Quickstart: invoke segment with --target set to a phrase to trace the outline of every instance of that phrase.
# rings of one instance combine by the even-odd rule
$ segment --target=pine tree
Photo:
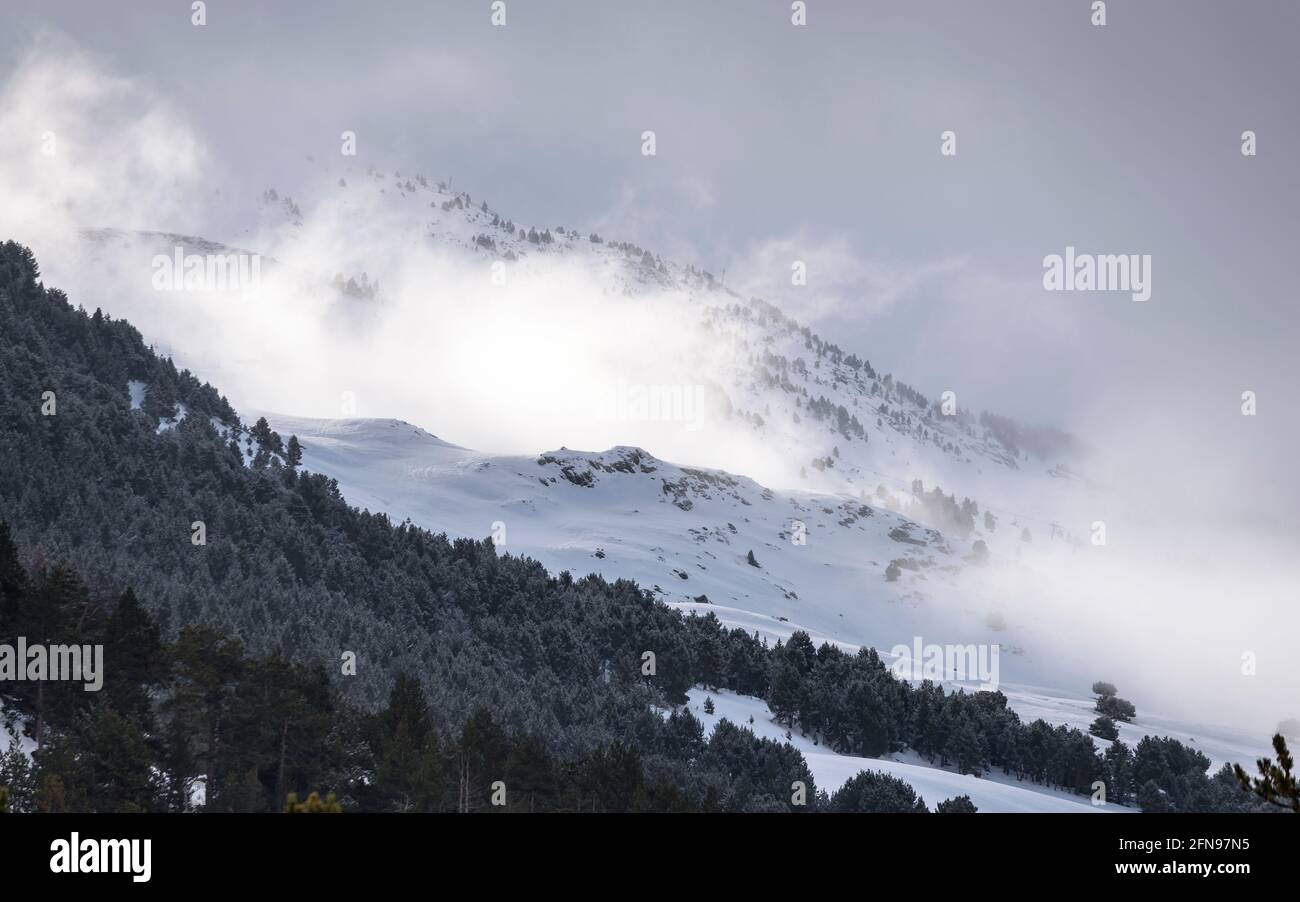
[[[194,798],[194,787],[198,783],[199,767],[196,762],[194,751],[194,738],[188,733],[179,719],[173,718],[165,727],[160,737],[159,768],[164,778],[163,798],[166,809],[173,812],[187,812],[196,803],[201,804],[206,801],[206,795],[210,794],[209,781],[204,786],[204,800],[200,801]]]
[[[391,691],[388,705],[377,717],[373,729],[372,746],[375,750],[377,787],[386,809],[398,811],[436,811],[441,801],[440,747],[430,719],[428,701],[417,680],[403,673],[398,675]]]
[[[164,706],[165,712],[176,724],[177,729],[191,744],[194,765],[199,773],[206,774],[208,792],[205,805],[211,810],[226,785],[230,765],[226,757],[225,726],[230,722],[237,686],[245,671],[241,643],[227,638],[211,627],[183,627],[172,652],[175,669],[171,693]]]
[[[29,590],[29,583],[26,571],[22,566],[7,523],[0,521],[0,640],[7,639],[19,635],[17,630],[23,601]]]
[[[1251,791],[1270,805],[1300,813],[1300,787],[1293,772],[1294,762],[1284,737],[1280,733],[1273,736],[1273,746],[1277,756],[1277,764],[1268,758],[1257,759],[1257,767],[1261,776],[1252,780],[1240,765],[1234,765],[1234,772],[1242,788],[1247,791]]]
[[[703,707],[704,713],[711,715],[715,713],[715,705],[711,696],[706,698]]]
[[[253,763],[261,774],[274,774],[269,783],[272,810],[278,810],[291,787],[303,782],[298,776],[303,770],[315,771],[321,745],[328,731],[330,715],[327,678],[321,669],[309,670],[293,667],[277,650],[268,657],[246,661],[237,687],[227,730],[237,761]]]
[[[1118,739],[1119,733],[1113,719],[1104,715],[1102,715],[1095,719],[1089,728],[1089,733],[1100,738],[1113,741]]]
[[[799,709],[802,695],[802,683],[799,672],[784,656],[778,655],[771,666],[769,705],[778,723],[793,725],[796,714]]]
[[[1159,787],[1155,780],[1151,779],[1144,782],[1136,794],[1136,799],[1142,811],[1148,813],[1167,813],[1175,810],[1166,792]]]
[[[76,573],[64,566],[56,566],[48,572],[39,574],[12,624],[14,635],[25,636],[29,645],[46,645],[79,642],[77,624],[88,613],[89,601],[88,592]],[[46,729],[50,723],[70,720],[75,710],[86,704],[85,694],[79,685],[73,691],[73,684],[65,681],[37,680],[34,692],[29,688],[30,684],[20,684],[20,696],[33,697],[34,717],[33,737],[39,747],[44,741]]]
[[[513,743],[506,761],[504,779],[509,788],[508,807],[530,812],[554,810],[558,804],[560,788],[555,764],[547,753],[544,743],[540,737],[531,734]]]
[[[940,802],[936,807],[936,813],[968,813],[970,814],[977,813],[978,809],[967,795],[960,795]]]
[[[496,723],[487,709],[480,707],[472,714],[463,727],[454,760],[457,770],[456,780],[458,789],[457,810],[461,812],[477,811],[488,807],[490,786],[493,782],[503,779],[508,751],[508,738],[503,728]]]
[[[1132,799],[1135,788],[1133,784],[1134,764],[1133,752],[1122,742],[1116,739],[1106,751],[1104,757],[1108,778],[1106,782],[1110,801],[1120,805],[1127,805]]]
[[[703,619],[705,634],[696,642],[694,664],[697,682],[707,688],[718,688],[722,682],[722,643],[716,618],[711,613]]]
[[[78,729],[75,744],[80,750],[81,764],[89,784],[83,787],[89,810],[105,812],[148,812],[162,810],[162,784],[152,767],[152,759],[147,737],[136,722],[123,716],[107,705],[101,705]]]
[[[906,782],[882,772],[862,771],[848,781],[830,797],[829,810],[835,812],[894,813],[928,813],[923,801]]]
[[[984,737],[975,727],[971,720],[963,714],[957,720],[953,728],[948,734],[944,748],[944,756],[956,764],[959,773],[980,776],[986,763],[987,752]]]
[[[615,742],[608,746],[601,745],[587,761],[581,781],[585,791],[590,794],[592,810],[612,812],[625,812],[634,810],[634,805],[643,791],[644,775],[639,753],[633,745]]]
[[[1137,713],[1134,705],[1125,699],[1112,695],[1106,695],[1098,698],[1095,707],[1096,712],[1111,719],[1126,722],[1130,722],[1135,718]]]
[[[111,662],[111,668],[106,675],[105,695],[118,711],[146,722],[150,707],[150,688],[165,682],[168,667],[158,625],[139,603],[133,590],[128,588],[121,597],[105,628],[104,649],[105,660]]]
[[[254,426],[250,429],[250,433],[260,446],[269,446],[271,443],[272,430],[268,422],[265,417],[259,417]]]
[[[1094,710],[1102,716],[1093,726],[1097,726],[1102,720],[1117,720],[1127,722],[1131,722],[1136,715],[1136,710],[1132,703],[1117,696],[1117,689],[1113,684],[1103,681],[1096,681],[1091,688],[1093,693],[1098,696]],[[1103,738],[1115,738],[1098,733],[1090,729],[1096,735],[1103,735]]]

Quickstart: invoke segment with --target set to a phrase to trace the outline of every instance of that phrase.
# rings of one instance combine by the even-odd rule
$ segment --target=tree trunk
[[[280,748],[280,757],[275,796],[276,802],[276,806],[275,810],[282,810],[284,803],[283,795],[286,758],[287,735],[290,721],[286,719],[283,724]]]
[[[37,749],[41,749],[43,734],[44,708],[44,680],[38,682],[37,687],[36,713],[35,730],[35,738]]]

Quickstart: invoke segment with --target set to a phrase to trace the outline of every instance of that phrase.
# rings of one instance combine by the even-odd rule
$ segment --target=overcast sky
[[[834,340],[933,395],[952,388],[962,404],[1069,427],[1102,445],[1121,432],[1151,431],[1175,454],[1211,447],[1218,464],[1254,472],[1257,486],[1287,480],[1294,457],[1297,313],[1295,294],[1300,108],[1296,96],[1300,3],[1110,1],[1104,28],[1090,24],[1090,0],[890,3],[808,0],[807,26],[794,28],[787,0],[604,2],[506,0],[507,25],[493,28],[489,0],[277,3],[210,0],[204,28],[191,26],[189,2],[1,2],[0,68],[8,72],[43,31],[93,54],[106,69],[153,87],[181,110],[226,170],[260,188],[310,155],[337,154],[340,131],[355,130],[361,161],[447,178],[521,222],[595,230],[719,272],[738,290],[775,300]],[[1151,254],[1152,299],[1136,304],[1124,293],[1048,293],[1041,288],[1043,257],[1071,245],[1083,253]],[[1241,391],[1257,391],[1260,415],[1249,421],[1239,410]],[[808,262],[808,286],[790,286],[790,263]],[[1241,133],[1258,134],[1258,156],[1241,155]],[[640,154],[644,130],[656,132],[657,156]],[[956,156],[939,153],[945,130],[956,132]]]

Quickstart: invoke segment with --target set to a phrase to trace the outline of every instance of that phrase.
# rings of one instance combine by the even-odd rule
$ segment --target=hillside
[[[774,639],[799,628],[818,636],[888,648],[925,627],[988,633],[976,604],[946,606],[965,579],[970,555],[935,531],[899,514],[849,497],[772,491],[747,477],[664,462],[640,448],[616,448],[603,452],[551,451],[528,457],[489,455],[452,445],[402,421],[317,420],[266,413],[267,420],[282,434],[296,434],[302,443],[304,467],[336,478],[353,504],[440,532],[486,537],[493,534],[499,549],[539,559],[552,571],[594,572],[636,579],[659,599],[685,610],[712,611],[726,623],[756,629]],[[894,583],[886,580],[887,565],[900,560],[907,574]],[[752,550],[758,566],[747,561]]]
[[[550,574],[533,560],[500,554],[490,541],[454,540],[349,507],[332,478],[298,470],[297,444],[259,422],[248,429],[217,391],[152,353],[126,322],[72,308],[60,292],[44,289],[30,251],[9,242],[0,249],[0,423],[0,509],[38,586],[59,586],[58,597],[89,612],[112,610],[118,593],[132,588],[169,639],[200,623],[217,626],[258,654],[276,653],[330,675],[345,652],[356,653],[357,671],[330,679],[346,698],[375,710],[404,670],[422,683],[435,725],[455,729],[484,707],[514,735],[537,737],[562,758],[596,754],[608,742],[630,742],[647,751],[647,768],[705,807],[721,793],[738,807],[780,805],[791,773],[808,775],[798,753],[754,739],[783,762],[779,771],[758,767],[774,785],[707,789],[672,748],[673,717],[662,717],[697,685],[766,700],[778,722],[846,757],[843,763],[910,750],[930,763],[973,775],[996,771],[1083,794],[1113,766],[1080,730],[1020,719],[1001,692],[947,692],[928,682],[915,687],[894,677],[874,649],[847,652],[796,631],[774,646],[745,628],[726,629],[714,616],[684,617],[629,581]],[[549,454],[528,462],[537,485],[596,492],[608,477],[673,475],[670,506],[684,514],[718,500],[751,508],[766,493],[754,483],[724,474],[670,467],[632,448],[601,455]],[[1227,776],[1206,777],[1210,759],[1190,753],[1191,769],[1167,770],[1165,744],[1141,741],[1135,760],[1162,794],[1189,808],[1241,803]],[[455,467],[473,454],[398,424],[387,424]],[[1110,775],[1122,800],[1139,789],[1119,773]],[[859,519],[894,517],[848,506]],[[736,742],[732,728],[712,741]],[[28,601],[16,591],[20,621]]]

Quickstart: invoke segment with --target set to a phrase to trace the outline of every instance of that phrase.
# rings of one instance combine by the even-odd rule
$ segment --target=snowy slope
[[[335,368],[391,366],[369,354],[369,338],[456,336],[465,309],[486,303],[475,286],[499,264],[517,281],[578,272],[625,328],[598,374],[634,387],[608,431],[619,435],[608,450],[489,455],[451,444],[401,420],[319,419],[267,414],[275,430],[303,441],[305,468],[336,477],[350,503],[452,535],[503,538],[503,552],[533,556],[551,569],[635,579],[669,604],[776,638],[798,629],[848,647],[925,643],[997,644],[1002,687],[1021,716],[1086,727],[1092,718],[1084,690],[1099,674],[1095,651],[1072,639],[1097,633],[1096,584],[1063,585],[1051,563],[1098,555],[1082,537],[1099,509],[1097,487],[1073,470],[1075,442],[1061,435],[1024,434],[963,409],[946,416],[937,400],[872,367],[861,349],[840,349],[760,300],[741,298],[700,268],[609,237],[514,221],[482,200],[415,174],[346,167],[315,172],[249,205],[242,226],[208,238],[99,229],[83,232],[66,267],[54,254],[46,275],[87,306],[130,319],[162,350],[218,385],[256,386],[271,399],[280,385],[311,379],[336,404]],[[180,245],[189,252],[223,254],[242,248],[263,255],[263,288],[241,294],[151,292],[147,261]],[[549,360],[491,384],[492,354],[476,349],[451,370],[486,417],[493,414],[493,390],[525,394],[550,378]],[[1126,742],[1150,731],[1187,739],[1216,760],[1251,761],[1263,748],[1237,733],[1154,719],[1123,729]],[[700,389],[693,415],[649,430],[633,390],[653,380]],[[402,359],[403,372],[384,385],[399,411],[443,390],[418,360]],[[978,506],[970,531],[952,529],[914,495],[916,481]],[[519,304],[488,316],[489,335],[511,334],[498,358],[530,350],[528,328]],[[676,333],[670,346],[631,354],[637,323],[667,319]],[[309,372],[301,348],[334,347],[340,356]],[[593,310],[557,310],[563,329]],[[576,346],[557,356],[596,357],[601,349]],[[988,564],[971,559],[976,540],[989,546]],[[891,560],[902,563],[897,582],[884,577]],[[421,320],[422,304],[450,319]],[[439,263],[430,269],[410,264],[431,254]],[[438,415],[410,416],[440,430]],[[807,544],[792,541],[802,522]],[[554,402],[556,391],[527,396]]]
[[[362,426],[271,419],[281,434],[298,433],[307,448],[306,466],[339,477],[351,502],[455,534],[487,535],[497,520],[506,524],[508,550],[531,554],[554,568],[632,576],[671,603],[689,605],[703,595],[723,619],[782,636],[797,626],[817,636],[887,648],[919,635],[936,642],[1000,642],[1020,678],[1066,684],[1096,677],[1052,652],[1049,671],[1036,668],[1035,610],[1011,610],[990,575],[966,563],[975,540],[986,542],[994,561],[1018,559],[1027,548],[1021,530],[1034,530],[1034,556],[1088,553],[1077,539],[1085,520],[1071,513],[1089,486],[1057,462],[1007,447],[962,409],[954,417],[858,355],[830,344],[764,302],[739,298],[710,273],[627,243],[558,227],[517,223],[482,200],[417,174],[343,165],[304,169],[303,180],[250,202],[244,222],[220,240],[101,229],[83,231],[73,272],[96,274],[77,293],[112,314],[129,316],[160,348],[222,387],[254,373],[262,386],[294,380],[276,364],[298,338],[264,312],[279,303],[344,335],[364,336],[390,307],[389,273],[421,250],[526,273],[570,265],[595,278],[611,298],[663,307],[652,315],[681,317],[674,382],[701,388],[704,408],[672,434],[694,469],[653,462],[657,472],[610,470],[632,451],[615,448],[607,456],[554,452],[552,462],[464,453],[413,433],[402,445],[386,446],[402,426],[379,433]],[[144,261],[183,245],[188,253],[232,253],[244,248],[264,255],[264,276],[277,290],[241,296],[149,292]],[[953,532],[913,497],[914,480],[975,502],[978,512],[969,531]],[[634,389],[611,433],[664,435],[644,428]],[[704,467],[724,468],[788,490],[778,493],[738,476],[705,475]],[[886,585],[884,571],[892,560],[915,563]],[[807,524],[807,545],[790,542],[796,520]],[[594,476],[590,487],[565,479],[565,469]],[[762,567],[739,564],[752,549]],[[438,286],[426,287],[431,302],[440,302]]]
[[[554,451],[527,457],[486,455],[453,445],[402,421],[317,420],[250,411],[248,418],[264,415],[281,436],[297,435],[303,447],[303,467],[335,477],[350,503],[450,535],[497,536],[502,551],[536,558],[552,570],[635,579],[663,601],[688,611],[713,611],[722,621],[777,638],[798,630],[851,646],[911,644],[914,635],[970,637],[967,641],[999,642],[999,633],[987,624],[997,605],[978,599],[978,572],[935,531],[897,514],[850,497],[772,491],[743,476],[667,463],[637,448],[616,448],[603,452]],[[895,583],[885,580],[885,570],[891,560],[914,562]],[[805,544],[794,543],[799,522],[805,526]],[[759,566],[747,563],[750,550]]]
[[[745,477],[668,463],[632,447],[596,453],[560,450],[527,457],[486,455],[448,442],[398,420],[321,420],[245,411],[248,420],[264,415],[281,436],[297,435],[303,447],[303,468],[335,477],[349,503],[452,536],[497,537],[502,552],[536,558],[551,570],[633,579],[685,613],[713,612],[726,626],[738,626],[776,641],[799,629],[848,649],[871,645],[890,663],[895,645],[911,645],[915,636],[939,644],[987,643],[999,647],[999,688],[1025,722],[1037,718],[1086,730],[1095,717],[1086,661],[1075,671],[1057,653],[1051,620],[1036,621],[1028,611],[998,619],[1005,609],[994,591],[999,570],[1019,567],[1013,560],[978,566],[936,532],[893,512],[842,496],[772,491]],[[1162,717],[1140,705],[1135,723],[1119,725],[1122,740],[1131,746],[1144,735],[1168,735],[1201,750],[1217,767],[1226,761],[1249,764],[1265,752],[1256,734]],[[904,568],[897,583],[885,580],[884,567],[893,559],[916,561],[917,571]],[[806,524],[806,545],[791,542],[794,522]],[[950,688],[979,689],[976,681],[942,681]],[[747,563],[751,549],[760,567]]]
[[[979,778],[936,767],[912,755],[896,755],[886,760],[837,754],[776,723],[763,700],[724,691],[712,692],[697,688],[690,692],[688,706],[692,713],[705,726],[706,736],[723,718],[754,732],[757,736],[791,744],[803,755],[820,790],[833,794],[843,783],[863,770],[884,772],[908,782],[931,810],[941,801],[963,794],[969,796],[980,812],[1050,812],[1073,813],[1125,812],[1133,810],[1109,803],[1101,806],[1092,805],[1089,798],[1017,780],[1000,772]],[[714,713],[704,711],[704,701],[713,699]]]

